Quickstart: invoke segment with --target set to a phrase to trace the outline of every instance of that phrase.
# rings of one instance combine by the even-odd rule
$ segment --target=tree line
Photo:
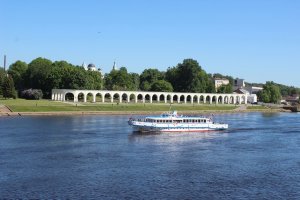
[[[140,74],[128,72],[126,67],[122,67],[118,70],[112,70],[108,73],[102,74],[98,71],[90,71],[81,66],[74,65],[65,61],[57,61],[53,62],[48,59],[39,57],[33,60],[28,64],[22,61],[17,61],[9,66],[7,73],[0,67],[0,94],[4,97],[31,96],[34,98],[39,98],[42,96],[45,98],[51,98],[51,89],[76,89],[99,90],[131,90],[136,91],[140,90],[145,91],[180,92],[211,93],[232,93],[234,80],[232,76],[225,76],[221,74],[210,74],[205,71],[195,59],[184,59],[182,63],[177,64],[176,66],[170,67],[165,71],[160,71],[155,68],[150,68],[146,69]],[[273,95],[279,91],[279,95],[290,95],[293,93],[300,93],[300,89],[281,85],[271,82],[264,85],[264,93],[257,95],[265,101],[273,102],[275,96],[278,101],[278,94]],[[229,80],[229,84],[222,86],[216,90],[214,83],[214,78],[225,78]]]

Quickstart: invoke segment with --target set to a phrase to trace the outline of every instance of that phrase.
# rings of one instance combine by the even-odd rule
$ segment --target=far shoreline
[[[147,115],[160,114],[163,112],[159,111],[52,111],[50,112],[4,112],[0,113],[0,117],[11,116],[70,116],[74,115],[78,116],[83,115]],[[249,110],[212,110],[190,111],[179,111],[180,114],[188,114],[192,115],[197,114],[201,115],[214,114],[225,114],[246,113],[252,113],[256,112],[265,113],[271,113],[288,112],[292,112],[287,110],[279,109],[253,109]]]

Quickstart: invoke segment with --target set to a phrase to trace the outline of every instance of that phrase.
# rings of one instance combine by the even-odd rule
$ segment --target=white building
[[[243,94],[247,95],[247,102],[252,104],[253,103],[257,103],[257,95],[255,94],[251,94],[248,90],[241,88],[237,89],[234,91],[234,93],[239,94]]]
[[[228,85],[229,84],[229,80],[228,79],[220,78],[215,78],[214,80],[215,84],[215,88],[217,92],[217,89],[223,85]]]

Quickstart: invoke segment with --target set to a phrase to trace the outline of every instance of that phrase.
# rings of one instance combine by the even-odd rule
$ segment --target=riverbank
[[[136,104],[132,103],[85,103],[81,102],[77,103],[69,102],[58,102],[47,100],[30,100],[19,99],[15,100],[0,100],[0,116],[21,116],[36,115],[40,116],[45,115],[135,115],[159,114],[171,110],[176,110],[181,113],[188,114],[197,114],[220,113],[254,112],[281,112],[282,110],[277,108],[273,109],[262,106],[252,105],[227,105],[205,104],[182,104],[146,103],[144,104],[140,103]]]

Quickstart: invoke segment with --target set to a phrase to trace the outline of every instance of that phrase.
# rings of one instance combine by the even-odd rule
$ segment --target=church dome
[[[94,64],[90,63],[88,66],[89,69],[96,68]]]

